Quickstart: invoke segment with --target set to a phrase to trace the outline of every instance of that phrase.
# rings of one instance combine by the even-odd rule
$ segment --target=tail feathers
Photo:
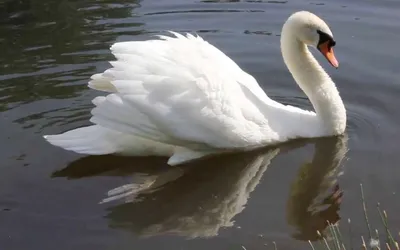
[[[96,125],[76,129],[57,135],[47,135],[43,137],[51,144],[71,151],[83,154],[94,155],[115,154],[131,156],[148,156],[152,155],[165,156],[169,156],[173,154],[174,148],[173,146],[149,140],[139,137],[112,130]]]
[[[87,127],[79,128],[57,135],[45,135],[44,138],[51,144],[55,146],[61,147],[68,150],[83,154],[95,155],[112,154],[117,152],[118,148],[116,144],[107,138],[108,131],[98,126],[89,126]]]
[[[210,152],[206,152],[194,151],[188,149],[182,148],[177,148],[172,156],[169,158],[168,163],[169,165],[173,166],[181,164],[201,158],[210,154]]]

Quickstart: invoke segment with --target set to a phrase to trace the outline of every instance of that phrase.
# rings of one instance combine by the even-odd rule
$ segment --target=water
[[[327,220],[340,223],[347,233],[347,217],[352,219],[352,241],[358,244],[361,234],[368,236],[361,208],[359,183],[363,183],[371,224],[381,229],[375,206],[377,201],[388,211],[394,231],[399,232],[400,152],[398,147],[400,118],[400,75],[398,68],[400,29],[398,13],[400,4],[395,0],[313,1],[301,0],[291,1],[185,1],[181,0],[165,1],[83,1],[19,0],[0,3],[0,44],[3,49],[0,55],[0,134],[2,163],[0,167],[0,249],[237,249],[273,249],[272,241],[276,241],[280,249],[307,249],[307,240],[317,240],[316,230],[324,230]],[[270,96],[278,101],[310,109],[310,104],[288,74],[279,53],[279,38],[281,25],[292,12],[302,9],[309,10],[323,17],[330,25],[337,41],[336,54],[342,66],[336,71],[317,55],[320,61],[338,85],[348,111],[347,136],[289,143],[274,149],[265,149],[245,154],[220,156],[180,167],[167,167],[164,158],[85,157],[53,147],[41,139],[43,134],[58,133],[88,124],[91,99],[99,93],[85,87],[89,77],[107,68],[109,60],[113,59],[107,48],[116,41],[142,40],[166,30],[196,32],[233,58],[244,69],[254,75]],[[104,203],[98,204],[121,193],[126,195],[132,189],[137,193]]]

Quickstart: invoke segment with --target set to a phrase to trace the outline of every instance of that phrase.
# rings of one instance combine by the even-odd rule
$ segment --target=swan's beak
[[[318,45],[318,49],[325,57],[328,61],[333,67],[338,68],[339,66],[339,64],[336,58],[335,57],[333,49],[333,47],[328,45],[331,43],[328,41],[324,43],[320,43],[322,44]]]

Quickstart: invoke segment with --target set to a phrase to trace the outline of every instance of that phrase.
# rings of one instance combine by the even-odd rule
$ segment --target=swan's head
[[[322,53],[332,66],[336,68],[340,65],[339,64],[335,57],[333,49],[336,43],[334,39],[331,31],[327,24],[320,18],[314,14],[307,11],[300,11],[291,15],[285,24],[285,28],[289,29],[290,33],[294,35],[293,38],[296,39],[305,44],[316,48]]]

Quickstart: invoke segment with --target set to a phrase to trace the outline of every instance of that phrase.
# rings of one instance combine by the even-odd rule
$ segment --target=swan
[[[283,25],[280,43],[283,60],[295,81],[308,97],[314,108],[314,112],[279,103],[269,98],[252,76],[245,72],[231,59],[218,49],[197,35],[188,34],[184,35],[174,32],[170,36],[160,35],[153,40],[119,42],[112,45],[110,49],[117,60],[109,63],[113,66],[102,73],[94,74],[88,84],[89,88],[105,92],[108,95],[95,97],[92,101],[95,107],[91,111],[93,125],[72,130],[56,135],[45,135],[44,138],[51,144],[77,153],[94,155],[113,154],[136,156],[168,156],[168,165],[176,165],[212,154],[226,151],[247,150],[274,145],[298,138],[309,138],[339,135],[345,132],[346,124],[346,110],[335,84],[308,49],[308,45],[317,48],[333,67],[337,68],[339,64],[334,54],[333,48],[336,43],[329,27],[321,18],[307,11],[292,13]]]

